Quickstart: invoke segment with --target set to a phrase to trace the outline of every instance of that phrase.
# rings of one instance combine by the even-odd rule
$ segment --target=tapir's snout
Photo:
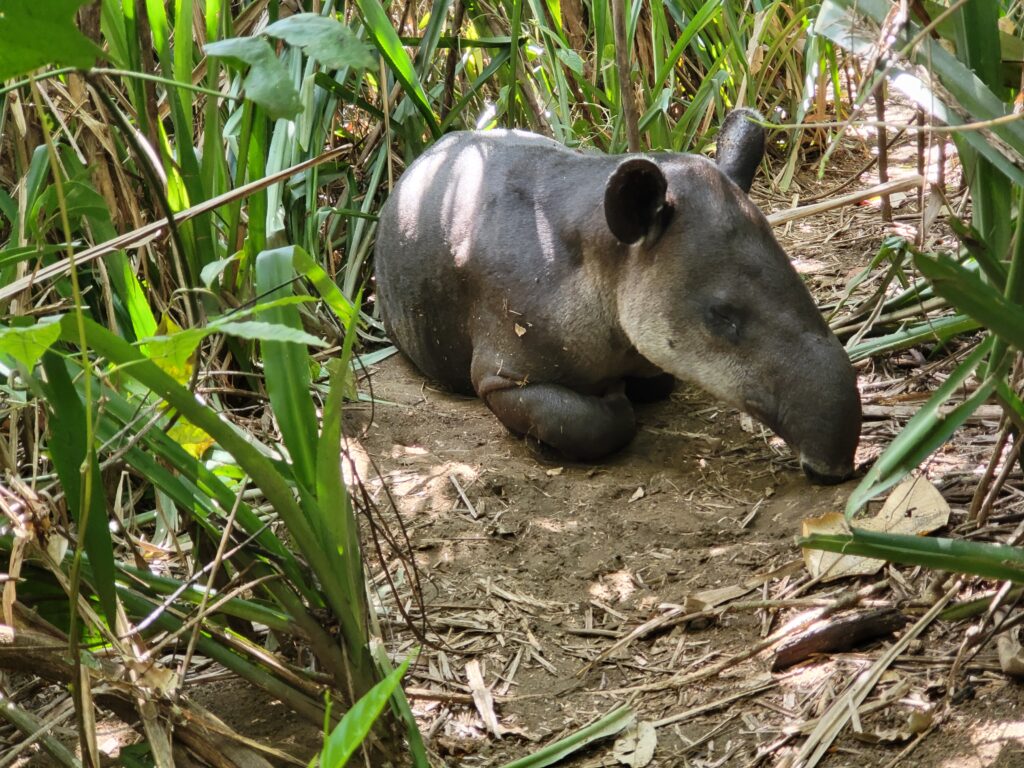
[[[801,459],[801,468],[806,476],[812,483],[820,485],[833,485],[841,483],[849,479],[854,474],[854,466],[852,461],[846,466],[836,469],[829,468],[822,472],[810,462]]]
[[[859,443],[862,418],[862,412],[856,374],[845,350],[836,338],[830,334],[826,337],[815,340],[810,358],[814,365],[803,385],[794,388],[802,402],[789,410],[798,414],[787,430],[792,438],[791,445],[799,451],[801,468],[811,482],[825,485],[843,482],[854,475],[856,449]]]
[[[855,467],[855,453],[859,443],[862,415],[860,397],[855,372],[843,347],[833,335],[804,334],[800,346],[802,364],[791,365],[786,373],[781,375],[782,386],[766,398],[750,398],[747,409],[778,433],[799,457],[802,470],[812,483],[825,485],[841,483],[853,476]]]

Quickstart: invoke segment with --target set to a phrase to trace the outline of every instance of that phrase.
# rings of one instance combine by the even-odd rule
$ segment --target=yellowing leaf
[[[882,508],[874,518],[857,520],[857,527],[878,532],[911,535],[925,535],[945,525],[950,515],[949,506],[935,487],[925,477],[909,477],[900,483],[888,496]],[[885,564],[882,560],[803,548],[804,563],[812,576],[828,581],[850,576],[872,575]],[[844,515],[837,513],[828,513],[819,517],[805,519],[802,524],[802,535],[819,534],[850,534]]]
[[[206,432],[192,424],[181,416],[167,434],[195,459],[200,459],[215,442]]]
[[[183,330],[165,314],[158,325],[157,331],[158,335],[147,340],[142,347],[146,354],[165,372],[171,376],[180,384],[185,385],[190,381],[194,365],[194,352],[208,331],[198,328]]]

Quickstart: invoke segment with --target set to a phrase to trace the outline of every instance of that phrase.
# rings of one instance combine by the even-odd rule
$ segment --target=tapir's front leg
[[[476,382],[477,392],[503,424],[514,433],[534,438],[574,460],[592,461],[618,450],[631,440],[637,430],[633,410],[621,387],[601,397],[584,395],[561,385],[545,383],[518,383],[497,375],[489,375]]]

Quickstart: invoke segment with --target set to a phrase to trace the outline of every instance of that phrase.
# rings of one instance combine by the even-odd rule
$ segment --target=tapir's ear
[[[765,131],[760,125],[752,120],[764,121],[760,114],[750,109],[736,109],[728,115],[722,125],[717,138],[717,164],[721,171],[746,192],[749,192],[753,178],[764,155],[765,141]]]
[[[604,199],[605,217],[610,230],[621,243],[631,244],[638,242],[663,222],[666,200],[667,182],[659,166],[649,158],[635,157],[626,160],[619,164],[607,181]]]

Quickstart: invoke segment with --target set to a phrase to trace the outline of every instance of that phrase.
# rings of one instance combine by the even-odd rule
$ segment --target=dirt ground
[[[409,694],[428,744],[448,765],[498,766],[529,753],[628,702],[642,722],[654,724],[657,745],[651,762],[615,756],[614,738],[600,740],[566,761],[565,765],[749,766],[790,764],[818,717],[899,635],[866,641],[843,653],[824,653],[786,671],[771,673],[773,647],[754,654],[757,645],[793,618],[865,587],[875,587],[864,606],[896,606],[915,621],[931,603],[932,575],[911,568],[890,568],[873,577],[822,584],[810,579],[795,543],[803,518],[842,510],[855,482],[828,489],[807,484],[786,446],[763,427],[692,389],[680,386],[667,402],[638,407],[639,435],[623,452],[594,466],[562,462],[509,435],[479,400],[455,396],[432,386],[400,356],[371,367],[368,378],[376,405],[350,411],[351,454],[382,508],[386,483],[407,531],[419,570],[430,640],[409,678]],[[1000,673],[992,642],[953,673],[949,672],[969,624],[936,622],[892,664],[822,762],[825,766],[1024,766],[1024,697],[1018,684]],[[913,196],[896,200],[896,223],[884,226],[871,204],[844,208],[792,224],[778,235],[822,304],[832,303],[849,279],[867,265],[886,233],[912,234],[920,219]],[[920,402],[936,380],[919,352],[859,364],[866,417],[858,459],[869,463],[892,438],[906,419],[888,405]],[[961,522],[977,475],[991,451],[997,421],[978,420],[926,469],[953,505],[953,521]],[[692,613],[722,598],[722,615],[682,624],[672,621],[630,642],[625,636],[653,618]],[[421,643],[397,620],[386,626],[396,659]],[[856,154],[804,189],[824,191],[848,177],[859,161]],[[417,619],[399,567],[387,566]],[[395,618],[395,601],[382,589],[381,612]],[[759,199],[766,211],[785,207],[793,201]],[[951,684],[958,692],[947,710],[944,697]],[[1024,511],[1019,499],[1007,514]]]

